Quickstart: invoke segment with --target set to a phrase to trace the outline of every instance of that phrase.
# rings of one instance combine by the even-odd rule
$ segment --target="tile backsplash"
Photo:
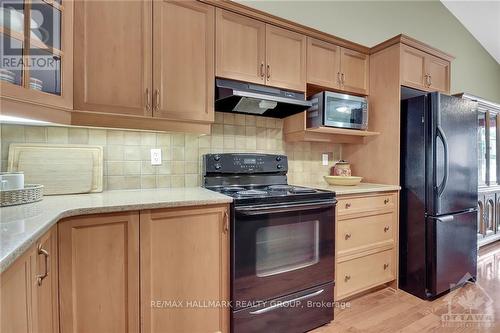
[[[140,131],[56,126],[35,126],[2,124],[0,136],[1,148],[1,171],[7,171],[8,147],[12,143],[30,143],[79,144],[100,145],[104,147],[104,190],[168,187],[185,187],[201,185],[202,155],[207,153],[238,152],[278,153],[289,155],[289,183],[302,184],[314,184],[323,182],[322,176],[327,174],[334,161],[340,158],[341,146],[337,144],[300,142],[296,143],[285,143],[282,138],[282,130],[283,120],[271,118],[216,112],[211,135],[198,135],[185,133]],[[150,153],[151,148],[160,148],[162,152],[162,165],[151,166]],[[329,166],[322,166],[322,153],[329,153]]]

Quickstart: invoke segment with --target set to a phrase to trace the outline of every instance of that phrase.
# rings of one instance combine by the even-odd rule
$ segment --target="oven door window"
[[[256,275],[259,277],[265,277],[273,275],[280,274],[307,267],[316,264],[319,260],[319,220],[314,220],[292,224],[287,224],[275,226],[270,226],[259,228],[256,234]]]
[[[348,127],[360,128],[363,124],[363,113],[366,106],[365,102],[350,100],[342,99],[330,96],[326,96],[326,104],[325,125],[333,126]]]

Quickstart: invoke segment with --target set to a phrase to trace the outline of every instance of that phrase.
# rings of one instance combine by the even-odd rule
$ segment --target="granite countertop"
[[[368,183],[360,183],[359,185],[351,186],[344,186],[330,185],[325,182],[320,184],[299,184],[304,186],[333,191],[337,194],[335,195],[338,196],[353,194],[360,194],[367,193],[376,192],[397,191],[401,189],[399,185],[391,185]]]
[[[193,188],[180,188],[137,190],[121,190],[87,194],[51,196],[45,196],[43,200],[36,203],[0,208],[0,273],[4,271],[39,238],[61,219],[67,217],[79,215],[101,213],[188,206],[195,206],[217,204],[224,204],[232,202],[232,198],[200,187]]]

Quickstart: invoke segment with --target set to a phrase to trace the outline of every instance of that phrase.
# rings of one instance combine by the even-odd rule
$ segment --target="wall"
[[[182,133],[164,133],[156,132],[66,127],[29,126],[6,124],[1,124],[1,171],[7,170],[8,147],[12,143],[50,143],[63,144],[67,143],[99,145],[104,146],[104,188],[108,190],[141,188],[199,186],[201,182],[201,156],[206,153],[237,152],[286,153],[289,158],[289,182],[297,184],[315,184],[323,182],[323,175],[327,175],[333,159],[340,159],[340,145],[320,143],[285,143],[282,139],[282,120],[263,117],[217,113],[215,123],[212,128],[212,135],[200,136]],[[150,148],[162,148],[163,163],[159,166],[150,166]],[[321,166],[321,153],[330,153],[330,166]]]
[[[270,13],[370,47],[401,33],[408,35],[451,54],[456,57],[452,64],[452,76],[451,89],[452,93],[466,92],[500,103],[500,66],[454,16],[438,1],[332,1],[238,1],[244,4]]]

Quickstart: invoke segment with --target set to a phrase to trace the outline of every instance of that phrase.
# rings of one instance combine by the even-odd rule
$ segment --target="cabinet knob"
[[[263,79],[265,75],[264,70],[264,62],[262,62],[260,66],[260,74]]]
[[[349,209],[351,207],[351,203],[346,203],[345,206],[346,209]]]
[[[345,75],[343,72],[341,75],[341,84],[344,85],[345,81]]]
[[[271,76],[271,71],[269,63],[267,66],[267,79],[269,80]]]
[[[390,198],[389,200],[388,198],[384,200],[384,204],[386,205],[390,202]]]
[[[385,226],[384,228],[384,232],[388,232],[390,228],[389,226]]]
[[[351,238],[352,234],[351,236],[351,233],[346,233],[345,236],[345,240],[349,240],[347,239]]]
[[[385,263],[387,264],[384,264],[383,268],[384,266],[384,270],[388,270],[387,269],[389,266],[389,264]]]
[[[344,281],[347,282],[351,279],[351,276],[349,275],[345,275]]]

